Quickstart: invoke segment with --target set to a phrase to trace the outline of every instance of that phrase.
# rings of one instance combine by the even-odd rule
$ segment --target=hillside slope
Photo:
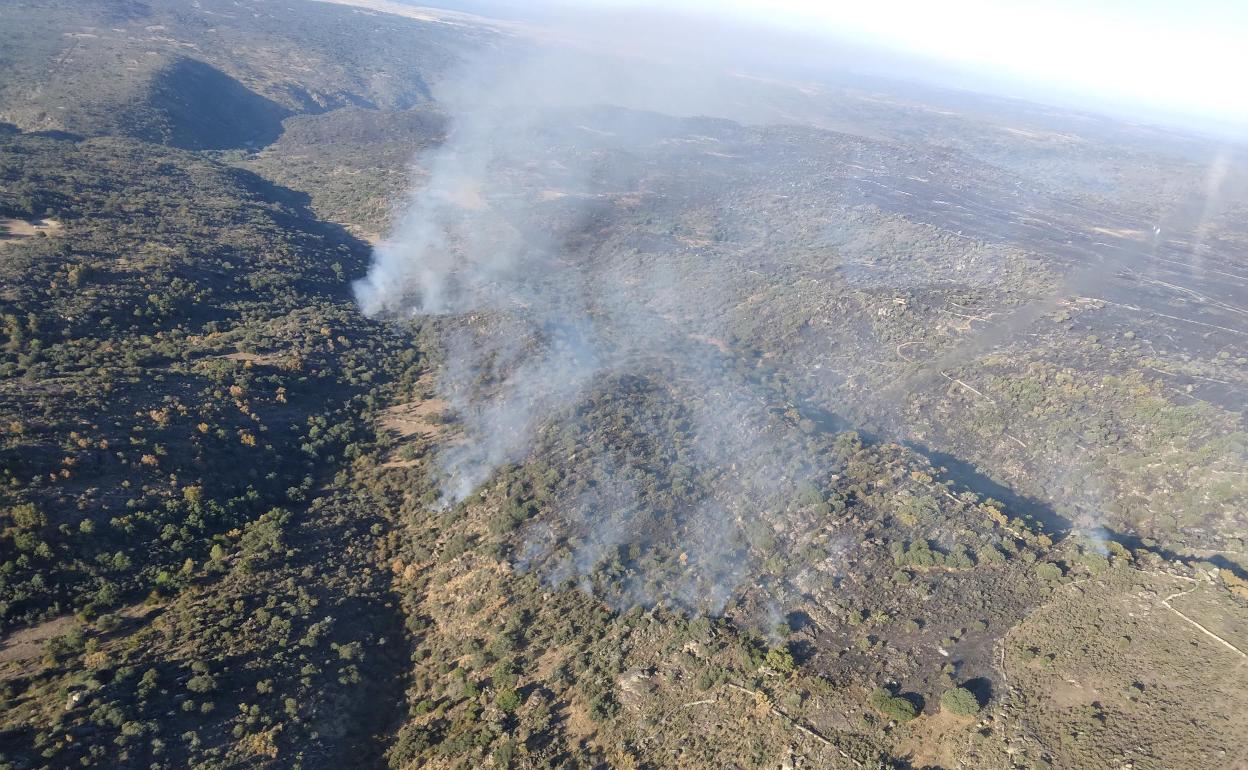
[[[521,152],[495,155],[496,184],[452,188],[448,206],[488,238],[517,234],[541,258],[489,276],[529,292],[472,312],[420,315],[411,297],[384,321],[364,317],[351,290],[463,122],[433,95],[459,60],[512,39],[515,29],[455,15],[414,18],[314,1],[0,0],[0,257],[0,768],[794,768],[875,769],[1243,766],[1248,735],[1234,675],[1248,654],[1245,514],[1241,248],[1248,238],[1233,191],[1248,164],[1224,152],[1226,203],[1190,218],[1208,184],[1201,141],[1049,110],[869,84],[839,89],[743,80],[733,95],[768,104],[781,123],[673,116],[616,105],[565,106],[523,126],[499,121]],[[519,388],[528,363],[551,388]]]

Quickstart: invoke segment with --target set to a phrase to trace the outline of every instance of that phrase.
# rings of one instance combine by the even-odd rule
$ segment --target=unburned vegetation
[[[532,134],[534,163],[504,170],[508,188],[456,187],[452,203],[464,212],[521,211],[504,224],[558,249],[525,283],[609,275],[586,315],[629,317],[596,338],[603,364],[558,400],[541,397],[523,442],[479,432],[481,403],[448,386],[457,334],[495,341],[517,325],[518,311],[365,319],[350,293],[409,186],[423,184],[455,124],[432,99],[439,80],[466,51],[516,42],[499,27],[308,2],[89,2],[30,3],[1,2],[0,132],[0,768],[669,768],[1238,768],[1246,762],[1241,676],[1248,647],[1243,410],[1242,206],[1215,214],[1200,238],[1178,227],[1152,238],[1152,221],[1205,185],[1198,141],[1018,108],[994,120],[853,88],[811,92],[751,83],[789,115],[783,125],[672,117],[609,106],[568,108]],[[455,458],[498,440],[502,448],[464,494],[450,497]],[[518,365],[500,354],[465,379],[474,398],[505,392]],[[549,328],[536,327],[524,341],[564,372]]]

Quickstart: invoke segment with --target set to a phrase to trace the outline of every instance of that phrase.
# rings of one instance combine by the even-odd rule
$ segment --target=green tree
[[[10,508],[10,514],[15,526],[23,530],[34,530],[46,525],[47,521],[46,516],[31,503],[26,503]]]
[[[784,673],[792,673],[796,667],[795,659],[788,647],[783,645],[772,649],[766,654],[764,661],[765,665],[772,669]]]
[[[963,687],[955,687],[943,692],[940,701],[942,710],[950,712],[960,716],[974,716],[979,712],[981,707],[977,697],[969,690]]]
[[[215,690],[217,686],[215,679],[211,676],[206,674],[199,674],[190,678],[186,684],[187,689],[196,693],[205,693]]]
[[[1036,575],[1041,579],[1047,581],[1051,581],[1056,580],[1062,576],[1062,569],[1055,564],[1049,562],[1045,562],[1036,566],[1035,571]]]
[[[518,709],[521,704],[521,697],[514,689],[508,688],[499,692],[496,698],[496,705],[503,711],[507,713],[511,713]]]
[[[909,699],[895,695],[885,688],[878,688],[870,695],[869,702],[871,707],[880,713],[898,722],[907,722],[913,720],[917,715],[917,710],[915,706]]]

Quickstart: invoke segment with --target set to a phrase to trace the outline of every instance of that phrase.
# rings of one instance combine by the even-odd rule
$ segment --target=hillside
[[[320,3],[302,3],[297,14],[265,0],[206,0],[194,6],[176,2],[13,2],[0,6],[0,50],[8,76],[0,86],[0,119],[29,131],[59,131],[86,136],[122,135],[193,149],[262,146],[278,137],[280,119],[291,114],[320,114],[351,105],[375,109],[400,110],[430,102],[430,84],[469,47],[498,34],[491,30],[432,22],[423,24],[391,16],[347,11]]]
[[[461,66],[501,55],[526,83],[523,53],[552,43],[522,25],[427,9],[390,13],[358,3],[236,1],[0,2],[0,214],[0,768],[927,768],[1242,767],[1248,730],[1235,675],[1248,652],[1244,278],[1246,155],[1196,137],[1019,103],[868,80],[812,86],[729,77],[723,115],[665,114],[644,95],[544,106],[506,92],[503,73],[465,90]]]

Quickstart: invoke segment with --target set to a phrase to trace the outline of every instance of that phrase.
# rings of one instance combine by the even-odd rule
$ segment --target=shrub
[[[10,509],[10,514],[15,526],[22,530],[34,530],[47,525],[47,517],[32,504],[27,503],[15,506]]]
[[[589,715],[592,720],[598,723],[602,723],[613,717],[618,710],[619,706],[609,693],[603,693],[590,701],[589,711]]]
[[[1052,581],[1062,577],[1062,569],[1053,563],[1045,562],[1036,566],[1035,571],[1036,575],[1041,579],[1047,581]]]
[[[204,674],[200,674],[190,678],[186,683],[186,687],[189,691],[197,693],[205,693],[215,690],[217,685],[215,679],[209,675]]]
[[[507,713],[511,713],[518,709],[521,704],[521,699],[518,693],[513,689],[508,688],[498,693],[496,701],[497,706],[503,711]]]
[[[917,710],[912,702],[908,699],[894,695],[888,689],[880,688],[872,693],[869,700],[871,707],[882,714],[898,722],[907,722],[913,720],[917,715]]]
[[[940,701],[942,710],[961,716],[973,716],[977,714],[981,707],[977,697],[969,690],[963,687],[957,687],[944,691]]]
[[[787,646],[782,646],[771,649],[765,656],[764,663],[770,668],[782,673],[791,673],[796,669],[796,664],[793,656]]]

